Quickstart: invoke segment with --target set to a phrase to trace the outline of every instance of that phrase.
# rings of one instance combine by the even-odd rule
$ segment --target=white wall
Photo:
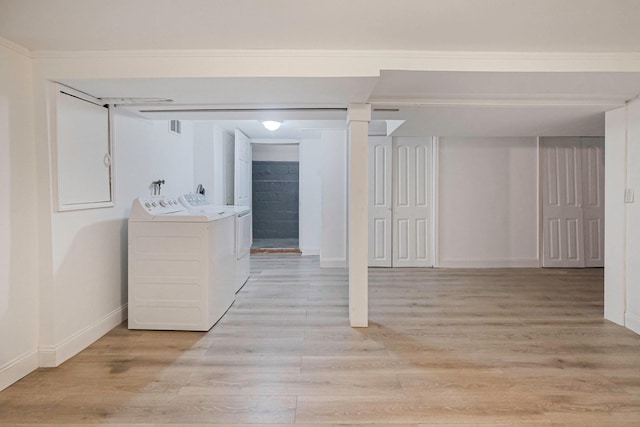
[[[440,138],[438,207],[439,227],[439,267],[535,267],[539,266],[538,245],[538,151],[536,138],[447,138]]]
[[[194,190],[193,169],[193,128],[190,122],[182,122],[182,134],[168,133],[168,121],[149,121],[132,116],[120,111],[115,118],[115,153],[117,162],[116,167],[116,202],[124,206],[127,219],[133,199],[138,196],[151,194],[151,181],[164,179],[165,183],[162,187],[162,194],[179,195]]]
[[[212,123],[202,122],[195,122],[193,125],[193,133],[194,137],[193,144],[193,167],[194,179],[193,177],[194,186],[201,184],[205,189],[205,195],[211,203],[215,203],[215,194],[221,191],[216,191],[221,181],[216,176],[215,165],[216,151],[215,153],[214,129]]]
[[[322,132],[321,138],[322,162],[321,171],[322,191],[320,264],[324,267],[347,267],[347,135],[345,130],[328,130]]]
[[[168,133],[168,122],[144,120],[116,110],[114,116],[114,139],[115,207],[111,208],[64,212],[50,212],[51,234],[50,256],[52,261],[50,271],[42,270],[41,277],[43,299],[41,305],[40,366],[56,366],[76,354],[126,318],[127,288],[127,220],[133,199],[138,196],[151,194],[151,181],[165,179],[161,194],[182,194],[193,190],[193,138],[191,126],[184,124],[182,135]]]
[[[322,155],[322,146],[320,140],[301,140],[299,150],[299,169],[300,173],[299,182],[300,187],[299,194],[300,200],[299,227],[299,244],[302,255],[319,255],[320,251],[322,235]]]
[[[299,152],[299,144],[278,144],[256,143],[252,143],[253,161],[285,161],[298,162],[300,157]]]
[[[32,67],[30,58],[5,45],[12,46],[0,39],[0,391],[37,368],[38,298],[37,261],[36,196],[36,176],[33,126],[34,122],[33,113]]]

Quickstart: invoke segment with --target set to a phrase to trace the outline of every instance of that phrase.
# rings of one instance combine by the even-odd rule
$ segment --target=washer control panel
[[[149,196],[137,199],[142,207],[151,215],[160,215],[174,213],[184,211],[184,208],[177,198],[165,196]]]

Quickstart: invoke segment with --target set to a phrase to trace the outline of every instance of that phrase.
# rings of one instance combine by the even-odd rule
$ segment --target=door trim
[[[432,240],[431,245],[433,265],[433,269],[439,267],[439,229],[438,225],[439,221],[439,150],[440,137],[432,137],[431,149],[432,151],[432,188],[431,213],[432,217],[431,226]]]
[[[542,193],[543,179],[542,168],[541,141],[541,137],[536,137],[537,175],[537,185],[538,207],[537,213],[538,217],[537,226],[538,227],[537,231],[538,239],[537,243],[538,247],[538,269],[543,267],[544,248],[543,238],[544,240],[543,231],[544,226],[543,221],[543,204],[544,202]]]

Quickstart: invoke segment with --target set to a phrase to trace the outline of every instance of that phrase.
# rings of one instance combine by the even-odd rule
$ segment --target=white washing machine
[[[129,221],[128,240],[129,280],[128,329],[181,330],[207,331],[224,315],[235,299],[236,278],[235,265],[235,216],[232,210],[214,210],[204,213],[191,213],[175,198],[164,196],[148,196],[134,200]]]
[[[238,292],[246,282],[250,275],[250,251],[252,243],[252,215],[250,207],[244,206],[223,205],[219,206],[210,204],[203,195],[190,193],[180,197],[180,201],[188,210],[191,214],[199,214],[224,210],[232,212],[235,216],[234,250],[235,254],[235,292]]]

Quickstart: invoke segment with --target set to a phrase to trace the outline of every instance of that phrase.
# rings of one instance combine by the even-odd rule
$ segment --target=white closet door
[[[234,204],[238,206],[251,206],[252,192],[252,160],[251,145],[248,137],[240,131],[236,129],[235,134],[234,191]]]
[[[582,200],[583,189],[582,184],[582,159],[579,138],[547,138],[541,142],[542,166],[543,227],[543,267],[585,267],[584,248],[584,232]]]
[[[392,267],[391,249],[392,209],[391,185],[392,179],[392,143],[390,137],[369,137],[369,144],[368,172],[369,204],[368,233],[369,237],[368,260],[369,266],[382,267]]]
[[[431,139],[394,137],[393,148],[393,166],[394,174],[393,193],[392,266],[397,267],[432,267],[433,263],[430,251],[430,241],[431,217],[430,219],[432,186],[431,178],[432,158]]]
[[[585,267],[604,267],[604,142],[603,138],[581,138],[583,190],[583,206],[585,253]]]

